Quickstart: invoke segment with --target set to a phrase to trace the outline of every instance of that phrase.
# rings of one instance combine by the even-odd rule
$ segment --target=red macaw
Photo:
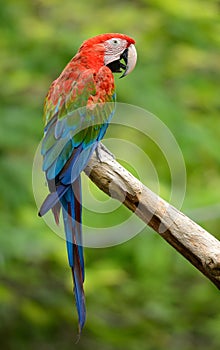
[[[43,216],[48,210],[52,209],[57,225],[59,221],[60,208],[62,208],[69,264],[72,270],[75,297],[78,315],[79,334],[84,326],[86,315],[83,285],[84,279],[84,265],[81,228],[81,193],[80,174],[86,166],[93,152],[104,135],[114,112],[115,94],[115,89],[113,73],[119,73],[124,69],[123,77],[131,72],[135,66],[137,57],[134,40],[123,34],[111,33],[97,36],[89,39],[82,44],[77,53],[67,65],[61,74],[51,85],[44,104],[44,114],[45,128],[41,151],[43,158],[43,169],[45,173],[50,193],[45,200],[40,209],[39,216]]]

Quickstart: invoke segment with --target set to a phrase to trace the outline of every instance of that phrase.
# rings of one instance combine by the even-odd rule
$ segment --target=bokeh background
[[[220,311],[219,292],[211,283],[154,232],[147,228],[130,241],[118,246],[101,249],[85,249],[86,267],[86,280],[87,322],[79,343],[75,345],[77,319],[73,300],[71,275],[67,265],[65,242],[51,231],[37,215],[37,209],[33,198],[31,176],[34,153],[43,133],[42,112],[43,101],[51,81],[55,79],[76,51],[84,39],[105,32],[122,32],[135,37],[138,54],[138,63],[134,72],[127,78],[120,80],[116,77],[118,101],[137,105],[154,113],[166,124],[175,136],[181,148],[185,160],[187,173],[187,190],[182,209],[219,239],[220,211],[220,146],[219,93],[220,71],[219,47],[220,29],[219,15],[220,1],[191,0],[183,1],[174,0],[94,1],[52,0],[1,0],[0,23],[0,175],[0,349],[94,349],[98,350],[125,349],[169,349],[190,350],[197,348],[214,350],[220,348]],[[170,181],[169,170],[155,146],[148,142],[145,150],[157,170],[162,190],[161,194],[165,199],[169,199]],[[93,225],[99,225],[98,218],[88,214],[87,220]],[[93,195],[102,200],[102,194],[92,186]],[[148,185],[147,175],[143,182]],[[116,220],[113,212],[111,220]]]

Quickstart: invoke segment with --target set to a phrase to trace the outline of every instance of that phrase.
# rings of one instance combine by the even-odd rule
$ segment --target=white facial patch
[[[116,38],[112,38],[104,42],[105,52],[104,60],[104,64],[107,65],[112,62],[118,60],[119,60],[121,55],[126,48],[127,46],[127,41],[123,39]]]

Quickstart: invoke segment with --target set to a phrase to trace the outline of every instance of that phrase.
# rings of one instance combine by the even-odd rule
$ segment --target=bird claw
[[[111,156],[111,157],[115,159],[115,158],[114,154],[109,151],[101,142],[99,142],[95,150],[97,159],[98,159],[98,161],[102,163],[105,162],[105,153],[106,153]]]

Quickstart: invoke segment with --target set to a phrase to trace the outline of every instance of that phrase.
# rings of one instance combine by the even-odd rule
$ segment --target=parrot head
[[[121,77],[128,75],[134,68],[136,64],[137,58],[137,54],[135,46],[134,47],[135,41],[126,35],[117,33],[109,33],[107,34],[102,34],[89,39],[83,43],[79,50],[81,54],[85,57],[90,57],[90,61],[93,61],[94,65],[94,59],[97,66],[104,65],[108,67],[113,73],[123,73]]]

